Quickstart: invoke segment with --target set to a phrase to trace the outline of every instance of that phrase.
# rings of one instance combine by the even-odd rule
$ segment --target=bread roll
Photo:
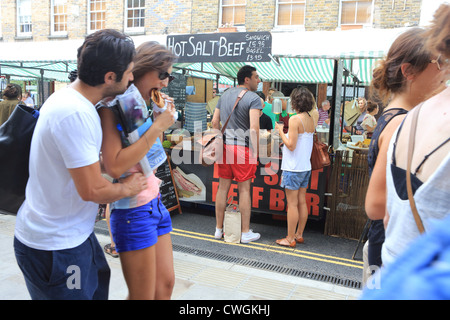
[[[156,89],[153,89],[151,92],[151,98],[154,103],[160,108],[163,109],[165,105],[165,101],[161,95],[160,91]]]

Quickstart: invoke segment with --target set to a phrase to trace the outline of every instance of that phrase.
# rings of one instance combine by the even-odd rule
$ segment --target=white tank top
[[[391,140],[387,154],[388,163],[386,169],[387,204],[386,205],[390,216],[386,232],[386,238],[382,248],[382,260],[384,265],[389,265],[401,254],[406,250],[413,240],[417,238],[420,234],[414,219],[408,199],[401,199],[397,192],[391,168],[391,160],[393,156],[394,149],[394,145],[399,129],[397,129]],[[414,197],[417,209],[424,225],[426,232],[432,229],[434,223],[438,223],[449,215],[450,199],[450,152],[442,161],[438,168],[435,171],[414,193]]]
[[[298,137],[296,147],[293,151],[290,151],[285,145],[283,146],[282,163],[281,169],[285,171],[303,172],[311,170],[311,162],[310,160],[312,151],[313,143],[314,132],[305,132],[298,134]],[[302,121],[303,128],[305,128],[303,124]],[[288,133],[286,136],[288,137]]]

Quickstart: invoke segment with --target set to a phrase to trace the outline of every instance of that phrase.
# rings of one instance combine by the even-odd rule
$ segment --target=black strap
[[[450,141],[450,138],[449,138],[446,140],[437,147],[434,150],[427,154],[417,168],[416,167],[415,174],[416,174],[427,159],[435,152],[448,142]]]

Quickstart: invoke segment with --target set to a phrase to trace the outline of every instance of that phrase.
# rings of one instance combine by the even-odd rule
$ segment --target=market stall
[[[180,141],[177,145],[170,149],[171,163],[175,183],[180,201],[199,203],[213,206],[215,203],[215,197],[219,183],[219,179],[217,165],[203,166],[199,160],[199,148],[196,147],[195,138],[184,137],[184,141]],[[281,155],[259,157],[256,177],[252,182],[251,192],[252,200],[252,211],[257,212],[282,215],[286,215],[286,199],[284,189],[280,187],[281,169]],[[325,196],[328,168],[312,171],[310,184],[306,196],[308,208],[311,218],[316,219],[320,219],[324,218],[323,211]],[[233,182],[228,195],[238,199],[238,194],[237,183]]]
[[[392,42],[404,29],[369,29],[367,30],[294,32],[284,33],[239,33],[234,35],[224,34],[220,35],[208,34],[206,38],[195,41],[197,35],[185,35],[177,50],[192,59],[187,61],[181,60],[173,67],[180,76],[167,90],[175,98],[177,110],[184,115],[186,111],[187,79],[191,77],[198,77],[219,83],[234,84],[237,72],[244,64],[255,65],[261,78],[267,83],[292,82],[327,84],[332,87],[330,122],[328,128],[318,128],[318,136],[332,148],[333,165],[323,171],[314,173],[308,192],[310,216],[335,220],[327,229],[328,234],[340,234],[336,223],[344,223],[345,219],[336,218],[337,210],[344,207],[341,200],[350,194],[341,192],[333,186],[339,185],[336,180],[348,179],[335,177],[355,175],[347,173],[359,169],[361,165],[356,158],[365,150],[357,150],[346,147],[348,143],[341,140],[347,135],[342,132],[340,106],[345,97],[345,87],[355,85],[354,78],[358,78],[358,85],[364,86],[370,83],[372,70],[377,60],[383,57]],[[5,50],[0,59],[0,75],[8,75],[12,77],[33,77],[48,81],[66,81],[69,72],[76,68],[76,51],[82,40],[72,41],[52,41],[39,43],[20,42],[2,44]],[[253,184],[253,210],[285,215],[285,202],[283,191],[279,186],[280,170],[276,170],[279,160],[271,157],[261,158],[258,170],[259,174]],[[172,158],[172,169],[179,169],[186,175],[196,175],[206,188],[204,196],[186,194],[180,197],[180,201],[186,201],[213,204],[217,178],[214,167],[203,167],[197,163],[174,163]],[[136,45],[149,40],[154,40],[176,47],[175,41],[169,42],[171,35],[133,36]],[[347,207],[358,206],[358,216],[365,216],[363,205],[354,204],[356,200],[349,197]],[[182,151],[186,158],[195,159],[195,145],[191,139],[190,150]],[[223,51],[212,52],[211,40],[216,42]],[[364,180],[360,181],[360,190],[364,190]],[[220,55],[225,57],[229,60],[217,60]],[[351,186],[355,187],[355,181],[351,178]],[[345,69],[351,76],[347,80]],[[180,128],[184,128],[185,123],[181,123]],[[187,48],[195,48],[189,52]],[[247,42],[247,47],[241,43]],[[194,132],[187,132],[192,136]]]

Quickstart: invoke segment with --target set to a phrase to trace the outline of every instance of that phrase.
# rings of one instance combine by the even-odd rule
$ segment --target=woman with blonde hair
[[[170,214],[162,203],[159,191],[160,180],[152,173],[147,177],[148,183],[148,188],[133,199],[123,199],[111,204],[110,226],[115,245],[120,258],[124,275],[129,291],[129,299],[137,300],[152,299],[170,299],[175,279],[173,265],[172,244],[170,234],[172,227]],[[124,139],[117,127],[118,123],[114,114],[109,108],[99,108],[103,132],[102,155],[106,172],[113,178],[118,179],[130,172],[142,172],[142,167],[138,164],[161,135],[166,130],[174,123],[174,116],[175,110],[171,98],[162,93],[162,97],[169,102],[169,107],[156,118],[149,128],[138,141],[128,146],[124,143]],[[137,48],[133,67],[134,84],[142,98],[148,103],[158,91],[167,86],[172,79],[172,65],[176,58],[172,53],[163,46],[155,42],[145,42]]]

